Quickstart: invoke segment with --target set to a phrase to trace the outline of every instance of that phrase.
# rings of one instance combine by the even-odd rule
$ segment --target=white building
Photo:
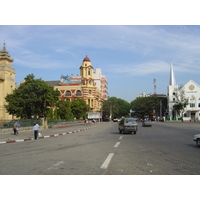
[[[104,100],[107,100],[108,98],[108,83],[105,75],[102,75],[102,73],[101,68],[96,68],[96,72],[94,74],[94,78],[95,86],[101,91],[104,96],[103,97]]]
[[[183,117],[183,120],[186,121],[194,120],[196,121],[200,120],[200,86],[192,80],[191,80],[185,84],[185,85],[180,88],[178,88],[178,86],[176,83],[174,72],[172,64],[171,63],[170,74],[170,80],[168,88],[168,113],[171,120],[173,116],[180,117],[184,116]],[[181,102],[183,99],[187,99],[188,100],[188,104],[183,111],[183,115],[182,113],[181,116],[177,116],[177,114],[174,110],[173,107],[179,99]]]
[[[148,93],[143,92],[142,93],[137,95],[137,97],[149,97],[153,95],[150,93],[146,94]]]

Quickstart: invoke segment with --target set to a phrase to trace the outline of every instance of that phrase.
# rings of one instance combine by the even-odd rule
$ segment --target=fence
[[[1,120],[0,122],[0,126],[1,130],[3,128],[13,128],[14,123],[18,123],[19,127],[27,127],[31,126],[31,127],[35,124],[33,123],[38,123],[41,127],[42,123],[42,120],[40,119],[35,120],[31,119],[26,119],[28,120]]]
[[[84,123],[84,121],[82,120],[69,120],[63,119],[57,120],[53,119],[49,119],[46,121],[43,119],[34,120],[32,119],[29,119],[25,120],[1,120],[0,123],[0,133],[11,131],[13,128],[14,123],[18,122],[17,123],[19,124],[20,130],[32,130],[34,123],[38,123],[41,129],[52,128],[57,128],[73,126],[79,125],[83,125]]]
[[[79,125],[83,125],[84,123],[84,121],[82,120],[77,120],[73,119],[69,120],[64,119],[56,120],[52,119],[48,119],[47,122],[48,129],[49,128],[58,128],[72,126]]]

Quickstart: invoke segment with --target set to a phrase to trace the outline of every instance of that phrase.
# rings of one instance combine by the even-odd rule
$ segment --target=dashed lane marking
[[[104,162],[101,167],[101,169],[106,169],[108,166],[114,154],[115,153],[110,153]]]
[[[57,169],[58,166],[65,163],[63,162],[65,161],[59,161],[59,162],[55,164],[51,167],[46,170]]]
[[[117,142],[114,147],[118,147],[120,143],[121,142]]]

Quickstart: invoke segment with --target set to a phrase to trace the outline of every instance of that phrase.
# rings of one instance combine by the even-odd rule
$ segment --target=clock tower
[[[5,42],[3,48],[0,52],[0,120],[8,120],[12,119],[12,115],[9,115],[6,111],[5,107],[3,106],[6,104],[5,99],[6,95],[12,93],[15,88],[15,77],[16,73],[14,68],[12,66],[12,62],[15,60],[10,57],[9,53],[6,49],[6,45]]]

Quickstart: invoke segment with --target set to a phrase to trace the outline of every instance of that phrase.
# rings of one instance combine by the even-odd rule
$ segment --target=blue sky
[[[94,68],[101,68],[103,73],[107,78],[109,86],[109,96],[114,96],[130,102],[136,98],[138,94],[143,92],[150,93],[154,92],[153,78],[156,78],[157,93],[167,94],[167,88],[169,81],[170,63],[172,62],[174,68],[176,80],[178,85],[185,84],[191,79],[200,84],[199,76],[200,74],[200,26],[152,25],[45,25],[47,26],[39,25],[0,25],[0,48],[2,49],[5,40],[7,50],[14,60],[13,65],[16,71],[16,81],[18,85],[28,74],[33,73],[36,78],[41,78],[46,81],[55,80],[59,80],[61,75],[75,75],[79,74],[79,67],[81,66],[83,58],[87,55],[90,59]]]

